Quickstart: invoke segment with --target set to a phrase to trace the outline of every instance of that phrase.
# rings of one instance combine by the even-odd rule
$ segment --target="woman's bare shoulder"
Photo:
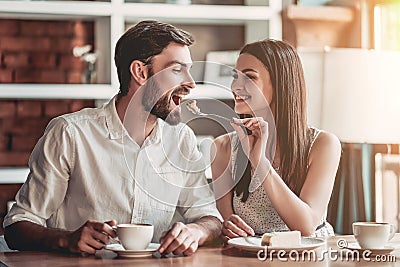
[[[226,152],[230,152],[231,148],[231,141],[232,135],[231,133],[227,133],[227,134],[222,135],[215,138],[214,141],[215,146],[217,150],[218,151],[223,153]]]
[[[229,168],[226,168],[230,165],[231,146],[230,142],[231,138],[231,134],[224,134],[214,139],[214,143],[211,148],[210,154],[212,159],[214,159],[212,161],[211,168],[212,166],[213,179],[215,179],[215,177],[219,177],[225,173]]]
[[[325,131],[321,131],[318,135],[313,145],[312,146],[310,153],[310,161],[313,157],[317,157],[322,153],[329,153],[335,156],[340,155],[341,153],[341,144],[339,140],[336,135],[333,134]]]
[[[337,136],[331,133],[321,130],[317,137],[316,142],[315,140],[316,145],[331,145],[336,147],[341,146],[340,142]]]

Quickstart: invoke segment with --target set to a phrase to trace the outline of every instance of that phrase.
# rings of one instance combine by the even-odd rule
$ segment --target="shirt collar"
[[[129,136],[127,131],[120,119],[116,110],[115,101],[116,103],[117,94],[109,102],[105,104],[103,108],[106,116],[106,125],[108,129],[110,139],[119,139],[125,136]],[[165,123],[161,119],[157,119],[156,125],[150,135],[146,138],[145,143],[155,143],[160,141],[161,137],[162,129]]]
[[[153,129],[149,136],[146,139],[144,143],[144,145],[150,144],[154,144],[157,143],[161,140],[162,128],[163,124],[163,120],[161,119],[157,119],[156,125]]]
[[[119,118],[118,114],[116,110],[115,103],[117,96],[116,94],[110,101],[103,106],[106,118],[106,125],[108,129],[110,139],[118,139],[120,138],[127,133],[125,128]]]

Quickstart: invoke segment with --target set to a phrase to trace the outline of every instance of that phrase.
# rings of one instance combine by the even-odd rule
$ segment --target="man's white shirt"
[[[44,134],[35,146],[29,161],[30,172],[27,180],[16,196],[16,202],[4,220],[4,227],[19,221],[28,221],[48,227],[75,230],[88,220],[105,221],[115,219],[119,223],[149,223],[154,225],[153,242],[158,242],[162,232],[169,229],[175,218],[182,218],[186,224],[209,214],[222,220],[215,206],[215,199],[207,183],[204,172],[206,168],[202,156],[198,150],[194,133],[184,124],[172,126],[159,119],[156,126],[141,147],[131,139],[120,120],[116,111],[114,97],[109,103],[99,108],[89,108],[53,119],[47,127]]]

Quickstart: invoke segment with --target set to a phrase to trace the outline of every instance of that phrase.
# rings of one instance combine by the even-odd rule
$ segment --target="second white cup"
[[[383,248],[390,239],[394,236],[395,230],[394,225],[388,223],[368,222],[354,222],[353,225],[353,233],[361,248],[372,249],[379,249]]]

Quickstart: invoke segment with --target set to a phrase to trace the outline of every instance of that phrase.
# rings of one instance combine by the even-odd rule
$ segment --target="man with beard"
[[[10,248],[20,250],[59,250],[78,253],[91,254],[104,247],[116,234],[112,227],[119,223],[145,223],[154,225],[153,242],[161,242],[159,252],[189,255],[195,252],[199,246],[219,235],[221,226],[220,215],[216,209],[213,196],[206,182],[200,153],[197,148],[194,133],[180,122],[180,101],[196,86],[189,72],[192,62],[188,47],[194,42],[190,34],[171,25],[154,21],[143,21],[128,30],[118,41],[115,51],[115,60],[121,90],[110,102],[99,108],[84,109],[78,112],[61,116],[52,120],[34,149],[29,162],[30,172],[27,180],[16,196],[16,203],[4,220],[5,238]]]

